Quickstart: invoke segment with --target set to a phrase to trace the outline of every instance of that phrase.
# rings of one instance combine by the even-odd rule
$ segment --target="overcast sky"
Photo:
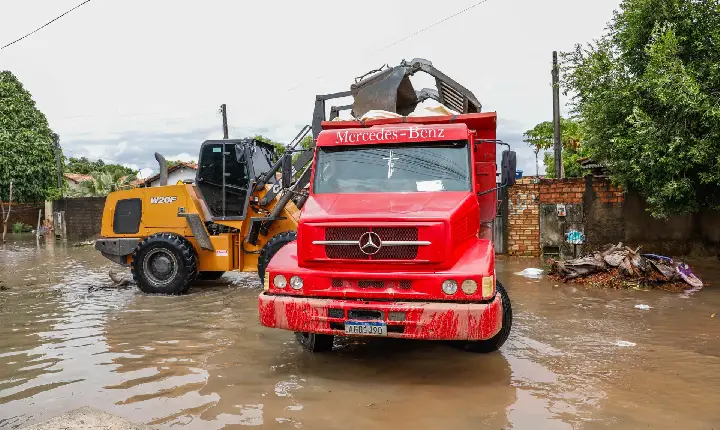
[[[489,0],[454,18],[391,47],[386,46],[478,2],[474,0],[367,0],[363,2],[199,0],[94,0],[42,30],[0,52],[0,70],[11,70],[30,92],[58,135],[66,155],[100,158],[142,169],[157,169],[152,153],[157,150],[170,159],[196,159],[199,146],[205,139],[222,137],[219,105],[227,103],[231,137],[240,138],[259,133],[280,141],[290,140],[304,124],[310,123],[315,94],[347,90],[355,77],[386,63],[396,65],[403,59],[423,57],[476,94],[485,110],[498,113],[498,135],[518,151],[519,169],[534,175],[534,154],[522,141],[522,132],[539,122],[552,119],[551,62],[553,50],[562,51],[599,37],[620,0]],[[0,0],[0,47],[77,5],[81,0]]]

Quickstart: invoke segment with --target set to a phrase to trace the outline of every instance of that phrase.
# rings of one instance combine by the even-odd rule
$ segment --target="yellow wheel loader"
[[[167,186],[167,168],[165,160],[160,154],[154,154],[160,165],[160,187],[140,187],[112,192],[106,198],[100,238],[95,243],[96,249],[113,262],[130,267],[138,287],[145,293],[178,294],[185,293],[194,279],[216,279],[228,271],[258,271],[261,279],[272,255],[285,244],[295,240],[299,211],[293,200],[302,197],[300,182],[293,179],[292,158],[295,146],[310,131],[307,125],[282,156],[277,156],[273,146],[254,139],[208,140],[201,145],[196,179]]]
[[[348,91],[316,96],[312,125],[304,127],[279,156],[273,146],[254,139],[208,140],[201,145],[196,179],[169,186],[166,160],[159,154],[154,154],[160,166],[161,186],[131,188],[110,193],[105,202],[100,239],[96,240],[95,248],[113,262],[130,267],[138,287],[146,293],[183,294],[195,279],[216,279],[228,271],[256,271],[265,283],[265,271],[270,260],[281,247],[295,240],[300,210],[308,196],[305,188],[310,179],[314,148],[299,148],[299,144],[311,130],[315,142],[326,119],[326,101],[353,96],[353,105],[334,106],[330,108],[330,120],[337,119],[341,110],[351,109],[353,117],[360,118],[370,110],[384,110],[408,116],[423,100],[432,99],[460,113],[480,112],[480,103],[471,92],[435,68],[426,59],[414,59],[393,67],[384,67],[357,78]],[[409,77],[419,71],[425,72],[435,78],[437,89],[414,90]]]

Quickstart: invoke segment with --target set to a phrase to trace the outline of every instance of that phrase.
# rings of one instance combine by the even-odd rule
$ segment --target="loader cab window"
[[[318,148],[315,172],[314,193],[354,193],[470,191],[471,189],[470,154],[467,140],[459,140],[387,145],[375,145],[324,147]]]
[[[248,189],[250,185],[250,175],[248,163],[245,156],[245,148],[242,144],[206,142],[201,149],[196,183],[208,208],[214,217],[221,218],[241,218],[245,216],[245,208],[247,207]],[[225,154],[223,157],[223,145]],[[225,190],[223,195],[223,185]]]

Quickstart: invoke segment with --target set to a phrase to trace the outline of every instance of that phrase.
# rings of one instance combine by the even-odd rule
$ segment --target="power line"
[[[375,55],[401,43],[409,39],[430,29],[469,11],[474,8],[488,1],[489,0],[481,0],[469,6],[462,10],[444,18],[430,25],[405,36],[404,37],[381,48],[361,58],[361,60],[369,58]],[[291,91],[304,85],[304,82],[286,90],[287,91]],[[310,80],[320,80],[328,75],[321,75]]]
[[[78,8],[90,2],[92,0],[86,0],[69,10],[38,28],[27,34],[1,47],[0,46],[0,50],[4,49],[20,41],[37,32],[47,26]]]

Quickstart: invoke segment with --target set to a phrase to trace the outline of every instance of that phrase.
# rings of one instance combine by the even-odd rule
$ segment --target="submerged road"
[[[261,288],[254,275],[228,274],[219,281],[200,284],[182,297],[147,296],[134,289],[112,289],[107,273],[114,265],[91,249],[17,242],[0,246],[0,279],[7,289],[0,291],[0,428],[22,428],[87,405],[154,428],[213,429],[260,425],[266,428],[351,429],[607,429],[720,429],[720,314],[720,287],[713,284],[690,295],[655,291],[607,291],[524,278],[513,273],[540,264],[537,260],[499,260],[497,274],[511,296],[515,317],[511,338],[499,352],[485,355],[462,352],[444,344],[384,339],[341,343],[331,354],[309,355],[295,343],[293,333],[261,327],[257,321],[257,296]],[[718,260],[690,260],[700,279],[715,284],[720,277]],[[634,308],[639,304],[651,306],[648,310]]]

